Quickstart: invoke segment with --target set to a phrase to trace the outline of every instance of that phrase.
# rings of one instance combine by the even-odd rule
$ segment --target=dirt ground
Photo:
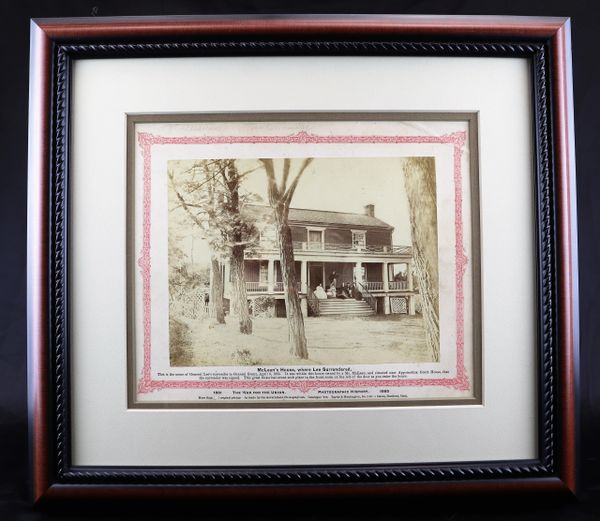
[[[305,317],[305,326],[309,355],[309,360],[300,360],[289,353],[287,322],[285,318],[257,318],[253,320],[253,335],[243,335],[239,333],[235,317],[227,317],[226,325],[211,325],[208,320],[189,320],[179,324],[177,333],[178,339],[177,347],[171,350],[171,366],[228,366],[251,365],[314,365],[412,363],[433,361],[431,355],[426,346],[423,319],[419,316],[390,315],[367,317]]]

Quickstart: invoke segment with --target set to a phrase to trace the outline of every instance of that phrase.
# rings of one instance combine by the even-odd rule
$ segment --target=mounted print
[[[188,406],[263,404],[327,404],[332,405],[444,403],[477,403],[481,367],[478,304],[477,197],[477,130],[475,114],[270,114],[154,117],[130,115],[130,216],[132,311],[130,346],[132,404],[148,406],[154,403]]]
[[[545,492],[570,496],[576,491],[578,321],[575,179],[569,19],[556,18],[330,15],[282,17],[179,17],[34,20],[31,26],[28,267],[29,375],[33,498],[37,503],[74,499],[332,495]]]

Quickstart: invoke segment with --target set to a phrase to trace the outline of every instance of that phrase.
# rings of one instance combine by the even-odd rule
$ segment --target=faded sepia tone
[[[403,168],[407,195],[409,201],[411,233],[413,240],[413,255],[423,310],[423,316],[426,322],[425,332],[428,345],[435,355],[435,359],[439,361],[439,287],[437,235],[437,215],[435,165],[433,158],[408,158]]]
[[[386,158],[205,159],[168,161],[169,205],[169,350],[171,366],[233,366],[378,364],[439,362],[440,356],[438,247],[435,161],[431,157]]]

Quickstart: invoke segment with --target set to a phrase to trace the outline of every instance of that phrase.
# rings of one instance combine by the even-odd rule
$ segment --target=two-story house
[[[342,314],[404,313],[415,314],[417,292],[414,287],[412,272],[412,247],[392,245],[393,227],[376,217],[374,205],[365,205],[363,214],[290,208],[288,221],[292,233],[298,289],[304,313],[313,315]],[[284,291],[279,256],[274,226],[267,224],[262,228],[259,246],[246,254],[245,265],[245,279],[249,299],[268,296],[274,299],[277,316],[285,316]],[[334,276],[338,287],[353,287],[352,298],[333,298],[317,301],[313,293],[319,284],[327,290]],[[265,206],[251,205],[246,208],[261,223],[270,223],[271,208]],[[229,296],[231,281],[229,267],[225,266],[224,274],[225,286],[225,298]]]

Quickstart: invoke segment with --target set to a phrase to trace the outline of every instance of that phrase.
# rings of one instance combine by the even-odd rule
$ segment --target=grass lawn
[[[287,320],[283,318],[257,318],[253,320],[253,335],[243,335],[239,333],[235,317],[227,317],[226,325],[211,325],[208,320],[186,320],[178,329],[177,336],[179,340],[175,349],[171,350],[171,365],[176,366],[227,366],[250,365],[328,365],[351,364],[408,363],[430,362],[432,358],[425,341],[423,321],[420,316],[389,315],[368,317],[305,317],[305,326],[309,355],[308,361],[295,358],[289,351]]]

